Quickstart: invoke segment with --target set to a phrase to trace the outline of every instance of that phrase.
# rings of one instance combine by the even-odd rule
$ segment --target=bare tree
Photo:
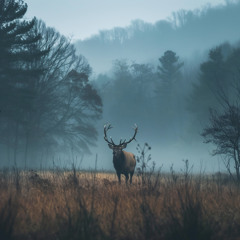
[[[36,91],[35,106],[34,113],[29,121],[31,122],[28,128],[28,140],[33,146],[30,148],[42,148],[50,150],[52,148],[60,150],[72,149],[83,152],[90,152],[89,146],[95,143],[97,136],[97,132],[95,128],[95,121],[100,118],[102,109],[102,102],[97,92],[91,85],[89,81],[89,77],[91,73],[91,68],[86,59],[82,56],[76,54],[75,48],[68,38],[61,35],[55,30],[46,26],[42,21],[38,21],[35,27],[35,31],[41,32],[42,36],[38,43],[40,48],[49,48],[48,54],[36,63],[46,70],[40,78],[36,79],[36,84],[34,87]]]
[[[220,155],[224,156],[224,162],[227,169],[233,179],[240,181],[240,109],[239,105],[233,104],[227,104],[227,105],[222,113],[218,113],[217,111],[211,110],[210,117],[210,125],[203,130],[202,135],[205,139],[205,143],[213,143],[216,147],[212,154],[215,155]],[[232,173],[233,167],[235,170],[236,178]]]
[[[240,183],[240,84],[240,72],[239,68],[240,64],[239,58],[240,54],[240,49],[234,49],[224,63],[222,60],[221,48],[218,48],[210,52],[211,55],[211,59],[218,63],[218,68],[219,68],[217,80],[221,80],[220,83],[216,81],[213,88],[212,94],[218,104],[214,106],[213,110],[210,111],[210,124],[203,130],[202,135],[205,139],[205,143],[213,143],[217,148],[213,151],[213,155],[222,155],[224,160],[225,165],[232,178]],[[212,76],[216,76],[216,71],[212,71],[217,67],[212,68],[208,68],[208,74],[207,79],[214,80]],[[209,62],[202,66],[206,67],[214,63],[213,62]],[[235,174],[232,173],[234,169]]]

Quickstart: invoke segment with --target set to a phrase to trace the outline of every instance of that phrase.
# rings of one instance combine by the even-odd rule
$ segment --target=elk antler
[[[110,138],[111,142],[109,141],[107,135],[107,131],[112,128],[111,124],[108,124],[104,125],[104,140],[108,143],[114,146],[116,146],[116,145],[113,141],[111,137]]]
[[[138,129],[137,125],[135,123],[135,127],[134,129],[135,131],[133,136],[130,140],[126,142],[126,138],[122,143],[122,138],[120,141],[119,145],[116,145],[113,141],[111,137],[110,136],[111,143],[108,139],[107,135],[107,131],[112,128],[111,124],[107,124],[105,125],[104,126],[104,140],[109,144],[113,146],[121,146],[129,144],[131,141],[135,139]]]
[[[133,140],[135,139],[138,129],[138,127],[135,123],[135,126],[134,131],[135,131],[133,136],[130,140],[126,142],[126,140],[124,140],[121,144],[121,140],[120,142],[120,145],[123,145],[128,144]]]

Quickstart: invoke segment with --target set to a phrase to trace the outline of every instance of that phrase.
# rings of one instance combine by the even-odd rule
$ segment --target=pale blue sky
[[[73,38],[74,40],[87,38],[94,34],[97,34],[99,30],[110,29],[117,26],[124,27],[130,24],[132,20],[141,19],[147,22],[153,23],[157,21],[171,16],[172,12],[182,9],[191,10],[209,5],[214,6],[221,4],[225,4],[226,0],[24,0],[28,5],[28,11],[26,17],[31,18],[35,16],[40,19],[44,20],[48,26],[56,28],[60,33]]]

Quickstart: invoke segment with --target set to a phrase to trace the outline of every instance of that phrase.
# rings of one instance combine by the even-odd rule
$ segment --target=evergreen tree
[[[174,86],[175,83],[176,85],[176,81],[179,80],[180,76],[180,69],[182,68],[183,64],[183,62],[179,62],[179,58],[176,54],[176,53],[170,50],[167,50],[161,58],[159,58],[160,66],[159,64],[158,69],[159,77],[161,81],[160,85],[160,89],[157,89],[157,91],[162,91],[169,95],[172,91]]]
[[[159,74],[160,78],[163,80],[176,80],[177,75],[178,76],[180,68],[184,65],[183,64],[182,62],[179,62],[179,58],[180,57],[176,56],[176,53],[170,50],[169,50],[164,53],[164,54],[159,60],[161,64],[161,65],[158,66]]]
[[[27,6],[22,0],[1,0],[0,3],[0,86],[0,109],[2,110],[1,119],[1,137],[3,138],[3,142],[14,149],[13,159],[16,165],[17,151],[19,147],[19,141],[23,134],[23,128],[26,127],[26,117],[34,107],[33,104],[34,92],[32,92],[32,85],[34,85],[34,78],[43,73],[43,69],[33,67],[33,63],[43,56],[48,51],[43,51],[37,47],[37,42],[41,37],[41,36],[32,31],[36,19],[29,21],[22,20],[27,10]]]
[[[178,133],[179,129],[181,128],[182,122],[179,117],[182,113],[183,109],[183,94],[181,91],[181,69],[184,63],[180,61],[178,57],[174,51],[168,50],[164,54],[159,60],[160,64],[158,67],[158,74],[159,78],[156,84],[156,88],[155,90],[157,102],[157,112],[159,112],[159,118],[160,124],[163,128],[163,131],[167,131],[166,134],[170,137],[172,134],[174,138]],[[175,121],[176,117],[180,120]]]

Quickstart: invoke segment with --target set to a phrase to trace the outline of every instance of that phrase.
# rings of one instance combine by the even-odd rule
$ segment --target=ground
[[[134,174],[133,185],[118,184],[116,173],[78,171],[75,169],[68,171],[57,169],[50,171],[21,171],[14,169],[12,170],[2,170],[0,174],[0,239],[94,239],[216,239],[240,239],[240,188],[225,175],[200,175],[182,174],[144,173],[138,176]]]

